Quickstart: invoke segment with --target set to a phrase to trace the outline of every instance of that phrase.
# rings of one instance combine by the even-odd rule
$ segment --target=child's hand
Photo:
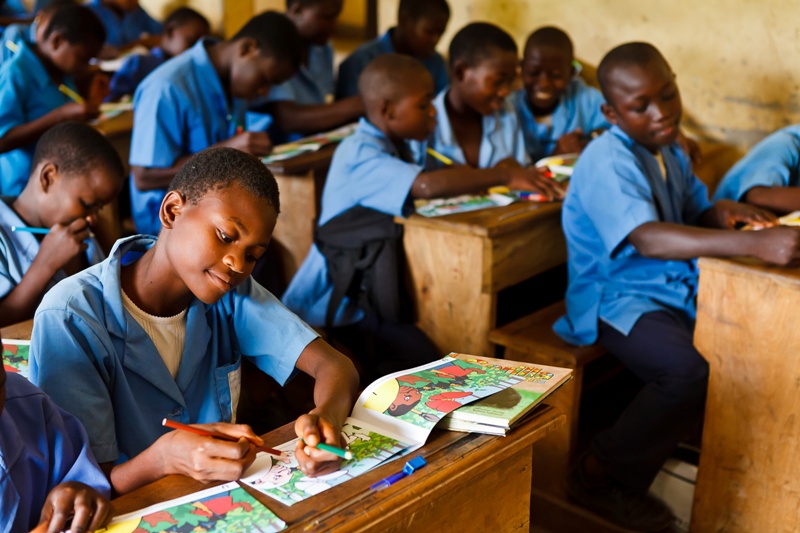
[[[530,168],[510,169],[511,177],[508,184],[509,189],[530,190],[541,193],[549,200],[558,199],[562,199],[565,194],[565,190],[563,186],[554,180],[546,176],[544,168],[528,167]]]
[[[268,155],[272,150],[272,144],[270,139],[266,132],[254,132],[247,131],[237,134],[218,145],[237,149],[258,157],[262,157]]]
[[[751,205],[730,200],[720,200],[714,203],[713,209],[718,227],[723,228],[731,229],[735,228],[737,224],[748,224],[758,229],[774,226],[777,222],[777,217],[772,213],[763,209],[758,208]]]
[[[71,517],[70,533],[82,533],[86,531],[93,531],[103,526],[110,517],[111,505],[108,499],[98,493],[92,488],[82,483],[73,481],[61,483],[51,490],[48,495],[42,511],[39,525],[34,529],[35,533],[42,532],[54,533],[65,531]]]
[[[776,265],[783,266],[796,265],[800,263],[800,229],[794,227],[784,226],[778,226],[752,233],[752,237],[756,242],[756,247],[753,255],[765,261]]]
[[[263,440],[255,434],[249,426],[224,423],[215,423],[211,424],[199,424],[195,426],[239,438],[237,442],[228,441],[217,438],[201,436],[187,431],[174,430],[159,438],[155,445],[159,447],[164,474],[183,474],[204,483],[214,481],[233,481],[239,479],[256,458],[255,443],[262,446]]]
[[[295,456],[301,470],[304,474],[311,477],[332,472],[339,469],[342,459],[331,453],[314,448],[320,442],[343,448],[343,443],[341,439],[341,424],[336,425],[328,420],[325,416],[313,414],[299,416],[295,424],[295,431],[300,440],[296,445]]]
[[[99,108],[100,104],[110,95],[110,77],[105,73],[98,70],[92,74],[91,81],[89,82],[86,100]]]
[[[98,104],[87,101],[82,103],[72,102],[65,104],[58,108],[62,121],[71,120],[82,122],[85,122],[97,118],[100,113]]]
[[[42,241],[36,259],[44,264],[54,273],[61,269],[72,259],[87,249],[88,245],[85,241],[89,238],[90,230],[87,220],[83,218],[78,218],[68,225],[56,224],[50,228],[49,232]]]
[[[557,141],[553,154],[581,153],[588,144],[589,140],[585,136],[582,129],[578,128],[577,129],[562,136]]]

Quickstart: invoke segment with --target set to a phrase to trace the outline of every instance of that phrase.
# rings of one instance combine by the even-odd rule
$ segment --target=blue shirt
[[[598,90],[585,84],[584,80],[575,76],[565,90],[552,114],[552,125],[538,124],[528,104],[526,90],[520,89],[508,98],[517,114],[523,133],[528,154],[533,162],[552,154],[559,138],[579,128],[586,134],[600,128],[608,129],[610,126],[600,109],[605,100]]]
[[[7,378],[5,407],[0,417],[0,518],[0,533],[25,532],[32,530],[39,522],[41,510],[50,491],[61,482],[76,481],[89,485],[106,497],[110,497],[110,485],[99,467],[89,447],[86,432],[77,419],[59,407],[41,391],[19,375],[8,373]]]
[[[617,127],[613,127],[588,145],[576,165],[562,209],[562,223],[568,246],[568,286],[566,298],[567,314],[554,325],[554,330],[567,341],[579,345],[591,344],[596,341],[598,320],[602,320],[627,336],[641,315],[656,311],[674,312],[679,316],[694,319],[698,274],[695,260],[661,260],[643,257],[628,240],[629,233],[643,224],[654,221],[693,225],[702,213],[711,207],[706,188],[692,172],[689,160],[676,143],[660,149],[667,171],[667,180],[663,178],[656,159],[647,149],[635,142]]]
[[[21,0],[3,0],[0,4],[0,16],[7,17],[19,17],[21,18],[30,16]]]
[[[0,67],[0,137],[4,136],[11,129],[39,118],[72,100],[60,91],[57,84],[53,82],[38,57],[23,41],[15,56]],[[27,184],[36,142],[34,141],[25,146],[0,154],[0,196],[18,196]],[[65,78],[63,83],[74,90],[75,86],[71,79]]]
[[[479,154],[479,161],[478,168],[491,168],[504,159],[512,157],[524,165],[530,164],[525,148],[524,139],[515,112],[507,100],[502,110],[492,114],[483,116],[482,125],[482,136]],[[466,164],[466,160],[462,149],[457,140],[452,129],[445,105],[447,89],[438,94],[433,101],[433,106],[436,107],[438,123],[428,142],[431,148],[457,163]]]
[[[238,125],[244,125],[246,103],[236,98],[229,104],[221,82],[208,56],[206,46],[213,43],[208,39],[200,39],[191,49],[169,60],[146,77],[136,90],[133,102],[135,115],[129,160],[130,165],[157,168],[170,168],[178,158],[196,153],[233,136]],[[140,191],[131,178],[131,194],[132,212],[137,232],[156,235],[160,230],[158,211],[167,189]]]
[[[117,13],[109,7],[101,3],[101,0],[91,0],[85,5],[96,13],[106,29],[106,44],[117,47],[124,47],[139,40],[144,35],[159,35],[162,31],[162,25],[151,17],[139,6],[134,10],[123,14],[121,18]]]
[[[718,186],[714,195],[714,200],[729,199],[736,201],[743,201],[746,193],[751,189],[758,186],[769,187],[784,187],[800,185],[800,124],[786,127],[770,135],[757,144],[739,161],[730,169]]]
[[[139,84],[145,77],[168,59],[161,48],[157,47],[151,50],[149,54],[135,54],[127,58],[121,67],[113,76],[110,83],[110,93],[108,100],[117,100],[123,96],[128,95],[132,95]]]
[[[410,163],[402,160],[393,144],[374,126],[364,118],[360,118],[356,131],[336,148],[324,187],[319,225],[323,225],[333,218],[356,206],[363,206],[395,216],[402,216],[412,185],[423,168],[424,146],[417,150],[423,156]],[[312,326],[324,326],[328,304],[334,287],[329,280],[326,260],[316,246],[312,245],[309,253],[292,280],[283,297],[283,303]],[[334,325],[347,325],[361,320],[364,313],[345,297],[334,319]]]
[[[4,201],[0,201],[0,298],[4,297],[9,293],[21,282],[22,278],[28,271],[40,248],[40,241],[33,233],[19,231],[15,232],[11,231],[11,226],[18,226],[23,227],[27,225]],[[105,258],[102,249],[92,236],[87,242],[88,246],[86,252],[88,263],[92,265],[99,263]],[[67,275],[60,269],[47,285],[46,292]]]
[[[195,299],[190,303],[186,316],[185,345],[177,376],[173,378],[149,336],[122,305],[119,268],[136,260],[155,243],[155,237],[135,236],[117,242],[107,260],[59,283],[45,297],[35,314],[30,357],[31,380],[82,421],[88,432],[92,449],[99,462],[124,461],[139,454],[168,430],[160,425],[163,418],[189,423],[233,422],[239,397],[242,356],[246,357],[281,384],[288,379],[300,354],[318,335],[250,277],[211,306]]]
[[[0,48],[0,64],[4,63],[12,58],[16,53],[14,50],[18,48],[19,44],[23,42],[29,46],[35,42],[36,23],[30,24],[13,24],[6,27],[2,35],[3,44]]]
[[[366,66],[377,56],[388,53],[396,53],[391,37],[396,28],[391,28],[379,38],[361,45],[340,65],[337,79],[336,94],[337,99],[358,95],[358,78]],[[417,58],[426,68],[430,73],[433,79],[436,93],[443,91],[449,84],[449,79],[447,67],[443,57],[437,51],[433,55],[423,58]]]

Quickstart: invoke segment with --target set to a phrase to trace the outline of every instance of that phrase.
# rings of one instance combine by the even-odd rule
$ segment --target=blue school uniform
[[[9,61],[0,66],[0,138],[11,129],[39,118],[59,107],[73,101],[58,89],[58,85],[51,80],[42,63],[33,51],[24,42],[19,44],[18,53]],[[28,182],[36,141],[22,147],[0,154],[0,196],[18,196]],[[63,83],[74,90],[75,86],[70,78],[65,78]]]
[[[770,135],[757,144],[739,161],[730,169],[718,186],[714,195],[714,200],[729,199],[736,201],[742,201],[746,193],[751,189],[758,186],[769,187],[784,187],[800,185],[800,124],[786,127]]]
[[[0,298],[4,297],[20,283],[22,278],[28,271],[40,248],[40,242],[33,233],[18,231],[11,231],[11,226],[23,227],[28,225],[4,202],[0,200]],[[95,238],[87,239],[88,247],[85,253],[89,264],[94,265],[104,260],[104,253]],[[46,290],[50,290],[57,282],[65,278],[66,274],[60,269],[48,284]]]
[[[396,28],[391,28],[379,38],[361,45],[340,65],[337,79],[336,94],[337,99],[358,95],[358,78],[366,66],[377,56],[389,53],[396,53],[392,40],[392,34]],[[430,73],[434,82],[435,90],[437,94],[446,88],[449,84],[449,79],[447,67],[443,57],[437,51],[432,55],[425,58],[417,58],[426,68]]]
[[[140,83],[144,78],[168,59],[163,51],[159,46],[151,50],[149,54],[135,54],[127,58],[121,67],[113,76],[110,83],[110,94],[108,98],[109,101],[117,100],[123,96],[128,95],[132,95]]]
[[[162,31],[162,26],[138,5],[134,11],[125,12],[121,18],[115,11],[98,0],[91,0],[86,5],[99,17],[106,30],[106,44],[117,47],[124,47],[138,40],[144,35],[159,35]]]
[[[642,224],[655,221],[692,225],[710,206],[706,188],[692,172],[689,160],[677,143],[660,149],[668,176],[665,182],[654,156],[617,127],[613,126],[586,148],[576,165],[562,210],[562,224],[567,241],[569,282],[566,296],[567,314],[554,325],[554,330],[567,341],[579,345],[592,344],[597,338],[598,320],[602,320],[626,335],[644,313],[665,311],[691,319],[695,316],[695,300],[698,282],[698,273],[695,260],[659,260],[642,256],[627,239],[629,234]]]
[[[110,485],[100,469],[90,449],[87,434],[77,419],[59,407],[39,389],[18,374],[7,374],[5,407],[0,417],[0,518],[0,533],[25,532],[32,530],[39,522],[42,508],[50,491],[59,483],[72,481],[81,482],[90,486],[106,497],[110,497]]]
[[[155,238],[140,235],[118,241],[107,260],[61,282],[45,296],[35,315],[30,356],[31,380],[83,422],[89,434],[92,449],[99,462],[122,462],[139,454],[168,430],[160,425],[163,418],[189,423],[234,422],[239,397],[242,356],[282,384],[289,378],[302,351],[318,335],[250,277],[211,306],[193,298],[186,315],[186,340],[177,376],[172,377],[149,336],[123,306],[121,294],[120,268],[135,261],[155,243]]]
[[[608,129],[610,126],[600,109],[605,100],[598,90],[589,86],[580,78],[576,76],[570,82],[553,112],[551,125],[537,123],[532,111],[528,105],[526,90],[520,89],[508,98],[516,112],[524,136],[527,152],[533,162],[552,154],[559,138],[580,127],[586,135],[599,128]]]
[[[0,4],[0,16],[7,17],[15,17],[24,18],[30,16],[25,7],[24,3],[20,0],[3,0]]]
[[[506,101],[502,110],[492,114],[483,116],[481,141],[478,168],[490,168],[506,158],[512,157],[524,165],[531,163],[526,153],[524,138],[512,106]],[[436,107],[438,123],[428,142],[431,148],[457,163],[466,164],[466,159],[452,129],[445,105],[446,89],[438,94],[433,101],[433,106]]]
[[[229,105],[221,82],[209,58],[205,46],[213,42],[208,39],[201,39],[190,49],[155,69],[137,88],[133,102],[135,114],[129,161],[130,165],[159,168],[171,167],[178,158],[195,153],[234,136],[238,125],[244,124],[246,104],[243,100],[233,99]],[[131,192],[132,214],[138,233],[156,234],[161,230],[157,213],[167,189],[140,191],[131,178]]]
[[[16,55],[19,44],[23,42],[29,46],[35,42],[36,23],[31,24],[13,24],[6,27],[2,35],[3,44],[0,48],[0,64],[4,63]]]
[[[374,126],[365,118],[361,118],[355,132],[338,146],[334,154],[324,187],[319,225],[323,225],[333,218],[356,206],[362,206],[396,216],[403,216],[411,188],[418,174],[424,170],[424,145],[414,151],[423,155],[410,162],[404,161],[393,144]],[[309,253],[292,280],[283,297],[283,303],[312,326],[324,326],[327,307],[331,297],[333,286],[329,278],[326,260],[317,247],[313,244]],[[350,325],[362,319],[365,315],[356,305],[345,297],[334,319],[334,326]]]

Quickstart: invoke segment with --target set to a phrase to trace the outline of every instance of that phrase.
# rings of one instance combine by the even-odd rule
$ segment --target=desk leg
[[[484,260],[484,240],[477,236],[452,233],[405,225],[404,244],[412,288],[417,324],[433,341],[442,353],[457,352],[491,357],[493,350],[487,339],[489,330],[496,324],[496,294],[482,293]]]

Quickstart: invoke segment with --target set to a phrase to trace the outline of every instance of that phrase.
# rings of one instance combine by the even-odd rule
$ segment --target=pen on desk
[[[391,475],[376,483],[370,486],[370,490],[381,490],[390,486],[400,480],[412,474],[427,464],[425,460],[421,455],[413,458],[406,463],[401,471]]]
[[[440,153],[429,147],[427,150],[428,154],[446,165],[454,165],[454,161],[448,157]]]
[[[162,421],[162,425],[169,428],[182,430],[193,433],[198,435],[211,437],[232,442],[238,442],[239,438],[218,432],[184,424],[164,418]],[[284,453],[278,450],[264,446],[255,445],[256,450],[265,452],[280,457],[284,456]]]
[[[349,460],[353,458],[353,455],[351,451],[347,450],[334,446],[321,442],[315,446],[311,446],[327,452],[332,453],[337,456],[346,460]],[[303,443],[308,445],[304,440]]]
[[[39,234],[44,235],[49,233],[50,229],[48,228],[27,227],[23,226],[13,226],[12,224],[11,229],[12,232],[26,232],[34,234]]]
[[[75,91],[63,83],[58,86],[58,90],[67,96],[75,102],[81,104],[85,101],[83,97]]]

